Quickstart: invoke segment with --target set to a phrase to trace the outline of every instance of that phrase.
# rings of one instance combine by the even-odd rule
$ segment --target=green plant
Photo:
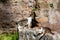
[[[34,6],[32,10],[32,11],[36,11],[37,10]]]
[[[53,3],[51,3],[50,6],[51,8],[55,8],[53,6]]]
[[[18,40],[18,33],[16,32],[13,34],[9,33],[11,34],[5,34],[5,33],[0,35],[0,40]]]

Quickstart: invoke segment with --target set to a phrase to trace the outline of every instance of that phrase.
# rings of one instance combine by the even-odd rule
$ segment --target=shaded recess
[[[10,0],[0,0],[1,3],[8,3],[6,2]]]

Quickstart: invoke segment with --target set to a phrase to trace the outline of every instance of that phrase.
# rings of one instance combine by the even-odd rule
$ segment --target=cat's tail
[[[53,36],[55,34],[51,32],[50,32]]]

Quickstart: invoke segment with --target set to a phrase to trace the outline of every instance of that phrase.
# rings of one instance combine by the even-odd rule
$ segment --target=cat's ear
[[[31,12],[30,16],[38,17],[37,16],[35,12]]]
[[[29,17],[30,17],[34,14],[31,13]]]
[[[36,18],[37,16],[35,12],[34,11],[33,13]]]

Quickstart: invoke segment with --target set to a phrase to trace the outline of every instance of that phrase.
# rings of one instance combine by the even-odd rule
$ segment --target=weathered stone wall
[[[36,14],[37,16],[36,20],[40,23],[38,24],[40,28],[42,25],[44,27],[48,27],[52,29],[52,31],[55,31],[60,32],[60,26],[59,28],[60,24],[60,0],[36,0],[38,1],[34,0],[5,0],[7,1],[2,0],[4,1],[0,0],[0,28],[4,28],[8,27],[6,28],[11,27],[15,27],[16,25],[17,24],[13,22],[17,22],[28,17],[31,13],[33,10]]]

